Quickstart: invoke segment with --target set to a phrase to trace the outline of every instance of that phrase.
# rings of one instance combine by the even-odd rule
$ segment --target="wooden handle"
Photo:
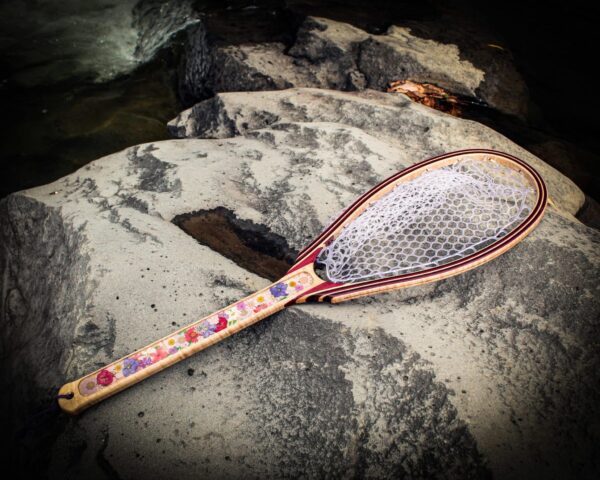
[[[128,387],[204,349],[278,311],[316,285],[323,282],[314,273],[311,266],[287,275],[277,282],[233,304],[179,330],[82,378],[66,384],[59,390],[59,405],[63,411],[74,415]]]

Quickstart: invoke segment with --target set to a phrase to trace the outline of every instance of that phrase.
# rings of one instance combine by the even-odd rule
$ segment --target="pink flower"
[[[227,328],[228,324],[227,319],[224,317],[219,317],[219,321],[215,329],[215,332],[217,332]]]
[[[247,306],[245,302],[243,300],[236,305],[237,310],[243,311],[247,309]]]
[[[160,347],[156,349],[156,352],[151,354],[152,363],[156,363],[165,358],[168,356],[168,352],[163,348]]]
[[[198,340],[199,336],[198,332],[193,328],[189,328],[185,333],[185,338],[187,342],[192,343],[196,343]]]
[[[106,369],[102,369],[98,374],[96,378],[96,380],[99,385],[106,386],[110,385],[112,383],[114,376],[114,374],[108,370]]]
[[[96,381],[92,380],[94,379],[89,379],[84,380],[82,385],[83,391],[81,392],[85,395],[89,395],[95,392],[96,391],[98,386]]]

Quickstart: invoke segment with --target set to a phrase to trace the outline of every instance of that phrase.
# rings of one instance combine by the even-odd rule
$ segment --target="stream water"
[[[94,159],[138,143],[169,138],[165,123],[180,111],[168,59],[157,54],[177,32],[196,21],[189,2],[151,2],[95,0],[42,0],[38,1],[6,0],[0,4],[0,98],[3,112],[1,129],[4,139],[0,146],[0,198],[13,191],[49,182],[73,171]]]
[[[539,113],[529,125],[502,127],[506,134],[526,143],[530,129],[575,143],[587,153],[581,156],[580,170],[572,174],[588,194],[596,196],[598,166],[592,164],[600,152],[595,112],[599,100],[590,94],[581,105],[583,86],[592,84],[591,72],[586,69],[579,46],[593,40],[593,19],[573,3],[545,7],[544,11],[522,5],[515,11],[498,2],[482,4],[466,0],[447,2],[407,2],[316,0],[163,1],[157,0],[4,0],[0,5],[0,98],[2,109],[0,155],[0,198],[14,191],[49,182],[71,172],[94,159],[138,143],[169,138],[165,123],[184,107],[177,95],[178,33],[202,17],[215,35],[231,43],[277,37],[283,41],[293,38],[294,21],[282,22],[267,19],[288,18],[287,13],[321,15],[349,22],[373,32],[383,31],[389,24],[430,19],[443,14],[473,22],[481,18],[493,27],[495,34],[514,54],[517,65],[527,82]]]

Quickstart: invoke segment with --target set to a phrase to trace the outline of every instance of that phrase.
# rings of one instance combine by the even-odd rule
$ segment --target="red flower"
[[[194,343],[198,341],[199,335],[197,331],[193,328],[189,328],[185,333],[185,337],[186,341],[190,343]]]
[[[260,311],[265,309],[267,308],[267,304],[266,303],[262,303],[258,305],[252,310],[256,313],[260,312]]]
[[[168,352],[164,349],[160,347],[156,349],[156,352],[151,354],[152,362],[152,363],[156,363],[168,356]]]
[[[226,328],[227,328],[228,324],[227,319],[223,317],[218,317],[218,322],[216,326],[215,331],[216,332],[220,331]]]
[[[98,374],[96,380],[99,385],[106,386],[110,385],[112,383],[114,376],[114,374],[108,370],[106,369],[102,369]]]

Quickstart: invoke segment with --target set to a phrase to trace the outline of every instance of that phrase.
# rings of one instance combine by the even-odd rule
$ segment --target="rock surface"
[[[412,102],[403,95],[368,90],[360,92],[341,92],[299,88],[275,92],[247,92],[223,93],[204,101],[181,113],[169,123],[169,129],[174,136],[181,138],[225,138],[246,133],[279,122],[304,122],[311,121],[334,122],[357,127],[375,137],[397,147],[397,160],[407,165],[444,152],[469,148],[490,148],[512,154],[530,163],[542,173],[547,183],[551,197],[567,212],[574,215],[583,205],[585,198],[580,189],[568,178],[541,160],[493,130],[479,123],[456,118]]]
[[[295,306],[98,405],[77,418],[65,419],[46,459],[35,447],[22,453],[29,464],[47,461],[51,478],[275,478],[303,476],[307,478],[590,478],[598,475],[600,357],[599,234],[572,218],[582,194],[560,174],[488,129],[409,102],[405,97],[368,91],[355,94],[304,90],[222,95],[180,118],[176,128],[218,138],[175,140],[137,146],[103,158],[50,185],[14,194],[0,203],[2,288],[2,353],[9,367],[2,372],[3,410],[11,415],[10,429],[55,388],[266,285],[267,281],[197,242],[170,221],[178,214],[221,207],[286,239],[290,250],[298,250],[352,199],[393,172],[431,155],[475,144],[499,148],[523,157],[541,170],[563,212],[549,210],[539,227],[523,242],[493,262],[444,282],[337,305]]]
[[[469,46],[468,61],[457,45],[415,35],[409,27],[392,26],[382,35],[370,34],[349,24],[319,17],[307,17],[298,29],[294,43],[289,47],[279,42],[218,46],[211,46],[203,26],[188,35],[188,53],[181,75],[183,79],[181,90],[185,99],[202,98],[206,89],[216,92],[273,90],[294,87],[314,87],[343,90],[361,90],[365,88],[385,90],[391,81],[408,79],[418,82],[433,83],[454,93],[480,99],[502,112],[525,117],[528,107],[528,96],[526,87],[511,61],[507,51],[476,44],[469,39],[461,38],[458,34],[449,37]],[[198,49],[213,52],[208,59],[206,55],[195,55]],[[448,26],[428,27],[437,34]],[[423,34],[433,34],[423,30]]]

